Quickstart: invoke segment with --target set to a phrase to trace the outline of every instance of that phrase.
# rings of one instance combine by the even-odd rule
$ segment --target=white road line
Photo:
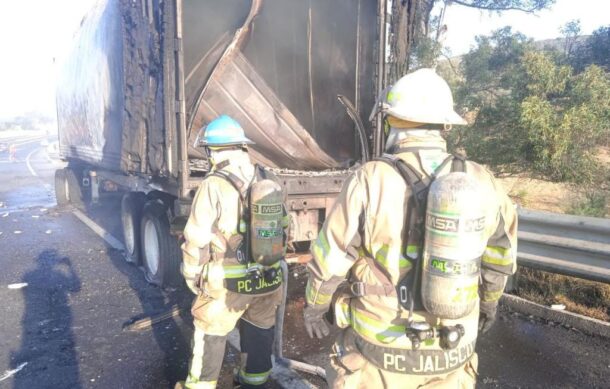
[[[26,144],[37,142],[40,142],[45,137],[39,137],[37,138],[28,140],[17,143],[14,143],[16,147],[17,146],[22,146]]]
[[[92,230],[94,232],[108,243],[112,248],[119,250],[124,250],[123,244],[116,238],[88,217],[78,210],[74,210],[73,214]]]
[[[30,172],[33,176],[38,177],[38,175],[34,170],[31,165],[30,160],[31,156],[36,152],[40,150],[40,148],[38,148],[33,150],[27,155],[26,159],[26,163],[28,168]]]

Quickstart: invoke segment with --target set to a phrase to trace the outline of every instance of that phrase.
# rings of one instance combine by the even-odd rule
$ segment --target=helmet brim
[[[217,143],[210,143],[205,141],[201,141],[200,144],[201,146],[216,147],[232,146],[241,145],[252,145],[256,143],[252,141],[251,140],[246,138],[242,140],[236,141]]]
[[[435,115],[428,117],[426,115],[416,116],[403,115],[399,112],[391,108],[387,108],[383,111],[386,115],[390,115],[400,119],[412,122],[428,124],[440,124],[463,125],[468,125],[467,121],[454,111],[447,112],[442,115]]]

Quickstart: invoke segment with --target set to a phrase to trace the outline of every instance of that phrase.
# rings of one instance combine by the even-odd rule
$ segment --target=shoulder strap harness
[[[415,305],[421,305],[418,297],[419,283],[421,271],[421,259],[423,254],[424,222],[429,187],[441,171],[451,162],[451,172],[466,172],[466,161],[462,156],[449,155],[437,168],[431,176],[420,173],[408,163],[393,154],[385,154],[375,160],[387,163],[397,171],[412,191],[408,200],[409,205],[404,224],[409,227],[404,229],[403,244],[405,244],[409,235],[414,234],[419,248],[415,272],[409,272],[405,280],[401,280],[397,289],[392,282],[389,273],[368,252],[365,258],[369,267],[381,285],[371,285],[360,282],[350,283],[350,293],[355,297],[371,295],[398,296],[399,300],[403,306],[412,312]],[[407,288],[407,284],[411,284],[411,289]]]

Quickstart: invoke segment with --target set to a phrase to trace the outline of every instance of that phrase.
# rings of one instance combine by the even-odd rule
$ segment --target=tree
[[[582,42],[579,42],[574,49],[573,53],[569,59],[569,63],[574,67],[577,72],[583,71],[588,65],[595,64],[601,67],[606,71],[610,71],[610,25],[606,26],[602,26],[596,30]]]
[[[591,63],[603,67],[606,71],[610,71],[610,25],[602,27],[593,32],[587,43],[588,46],[591,52]]]
[[[568,22],[560,28],[560,32],[564,39],[564,54],[568,61],[572,58],[575,50],[576,41],[581,32],[580,20],[573,20]]]
[[[393,54],[392,64],[389,70],[389,82],[393,82],[406,73],[411,68],[413,56],[413,50],[420,42],[433,48],[430,42],[423,42],[429,37],[432,28],[431,23],[434,19],[431,15],[436,3],[443,3],[443,8],[452,4],[496,12],[515,10],[526,12],[532,12],[549,7],[556,0],[393,0],[391,14],[391,34],[389,43]],[[437,21],[436,32],[442,28],[442,17]],[[438,42],[438,34],[435,41]],[[420,46],[421,50],[426,47]]]
[[[610,81],[602,68],[594,65],[588,67],[581,73],[575,74],[572,67],[561,63],[558,56],[550,52],[536,51],[530,41],[521,34],[514,34],[508,27],[495,32],[489,37],[478,37],[477,47],[464,57],[461,66],[463,78],[456,95],[458,104],[475,115],[473,125],[457,133],[456,145],[465,149],[470,158],[490,165],[499,171],[512,172],[527,170],[541,176],[555,180],[590,183],[601,177],[594,155],[596,146],[606,141],[610,135]]]

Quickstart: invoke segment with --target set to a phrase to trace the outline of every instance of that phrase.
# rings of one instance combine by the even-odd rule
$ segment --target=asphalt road
[[[161,312],[163,308],[178,302],[188,305],[189,295],[182,290],[162,290],[147,284],[140,270],[124,261],[121,253],[112,249],[73,215],[70,209],[54,208],[53,173],[62,164],[50,160],[37,141],[19,147],[17,163],[8,163],[6,154],[0,156],[0,299],[0,388],[172,388],[175,381],[185,378],[188,359],[191,325],[189,315],[169,320],[149,331],[137,333],[123,332],[122,327],[134,319]],[[586,335],[571,329],[504,311],[495,327],[478,341],[479,365],[479,387],[526,388],[534,387],[555,388],[608,387],[610,372],[610,340]],[[286,356],[322,365],[326,363],[330,339],[319,341],[306,339],[301,320],[305,274],[302,267],[291,267],[290,298],[284,339]],[[117,199],[111,199],[86,211],[89,216],[121,239]],[[230,372],[237,359],[236,351],[228,346],[220,388],[230,387]],[[318,385],[314,377],[304,377]]]

